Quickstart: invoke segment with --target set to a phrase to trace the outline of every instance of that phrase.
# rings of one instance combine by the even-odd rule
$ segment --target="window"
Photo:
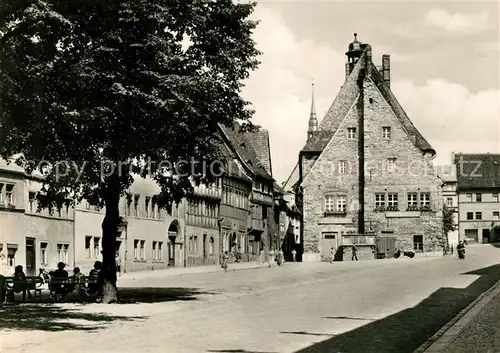
[[[352,128],[352,127],[347,129],[348,137],[350,139],[355,139],[356,137],[356,128]]]
[[[430,206],[430,193],[420,193],[420,207],[423,208],[429,208]]]
[[[99,258],[100,256],[100,237],[94,237],[94,256],[95,258]]]
[[[7,244],[7,265],[10,267],[14,267],[16,262],[15,261],[15,257],[17,250],[18,247],[17,244]]]
[[[390,172],[394,172],[396,169],[396,158],[389,158],[388,161],[387,166],[387,170]]]
[[[141,240],[140,243],[140,258],[141,260],[145,260],[145,240]]]
[[[157,260],[162,261],[163,261],[163,242],[158,242],[157,253]]]
[[[149,209],[151,198],[149,197],[145,197],[145,216],[149,218],[150,216],[150,209]]]
[[[398,194],[396,193],[389,193],[388,196],[388,207],[393,210],[397,210],[398,208]]]
[[[482,220],[482,212],[476,212],[475,215],[476,220]]]
[[[126,207],[126,215],[129,216],[131,215],[131,205],[132,199],[131,201],[131,196],[127,194]]]
[[[324,239],[334,239],[336,238],[336,234],[338,233],[334,232],[324,232],[323,234],[322,232],[323,238]]]
[[[418,194],[416,193],[408,193],[407,197],[408,199],[408,208],[416,208],[418,205],[418,197],[417,199]]]
[[[13,206],[14,204],[14,199],[13,195],[14,185],[10,184],[7,184],[6,187],[6,199],[8,206]]]
[[[36,193],[34,192],[29,192],[29,208],[30,212],[36,212],[36,208],[35,201]]]
[[[91,246],[92,236],[86,236],[85,239],[85,249],[87,259],[92,257],[92,253]]]
[[[449,197],[446,199],[446,203],[447,207],[453,207],[453,198]]]
[[[212,237],[211,236],[209,240],[209,244],[208,251],[209,255],[214,255],[214,238]]]
[[[467,216],[466,214],[467,220],[473,220],[473,212],[467,212]]]
[[[476,193],[476,202],[482,202],[482,194],[480,193]]]
[[[339,173],[342,174],[346,174],[347,172],[347,162],[348,161],[343,160],[339,161]]]
[[[157,243],[158,242],[154,241],[152,243],[152,259],[155,260],[156,260],[157,250]]]
[[[47,254],[48,243],[44,242],[41,242],[40,245],[40,251],[41,265],[46,266],[48,265],[48,252]]]
[[[466,195],[467,201],[468,202],[472,202],[472,195],[473,194],[469,193]]]
[[[134,216],[139,217],[140,215],[138,207],[139,201],[140,196],[138,195],[134,195]]]
[[[493,192],[492,197],[493,202],[499,202],[498,193],[494,193]]]
[[[57,261],[60,262],[64,262],[63,259],[62,248],[63,250],[63,244],[57,244]]]
[[[346,212],[347,198],[346,196],[338,196],[337,199],[337,209],[336,207],[337,212],[341,212],[344,213]]]
[[[137,260],[139,259],[139,240],[134,240],[134,259]]]
[[[63,244],[63,258],[62,262],[66,264],[70,263],[69,262],[69,244]]]
[[[382,137],[385,139],[391,139],[391,127],[382,127]]]
[[[335,201],[334,196],[330,195],[327,195],[325,198],[325,212],[330,213],[334,212],[335,208]]]
[[[377,209],[381,209],[385,208],[385,193],[376,193],[375,196],[375,208]]]
[[[414,235],[413,238],[413,246],[415,251],[423,251],[423,236],[421,235]]]
[[[498,211],[494,211],[493,214],[493,220],[499,220],[500,218],[500,212]]]

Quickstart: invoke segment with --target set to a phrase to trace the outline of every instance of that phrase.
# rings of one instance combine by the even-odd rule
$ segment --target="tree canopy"
[[[252,110],[241,96],[242,83],[257,66],[259,53],[251,36],[257,23],[249,19],[255,3],[235,3],[231,0],[2,0],[0,9],[0,156],[5,159],[18,155],[16,162],[29,173],[36,169],[42,170],[45,182],[39,197],[42,208],[70,199],[76,202],[85,199],[96,206],[107,207],[102,237],[110,239],[102,255],[114,256],[113,242],[119,217],[116,201],[132,183],[132,174],[149,175],[159,184],[161,191],[158,200],[160,206],[170,209],[172,202],[181,200],[191,189],[190,176],[197,182],[210,182],[214,177],[205,166],[220,157],[217,142],[219,124],[231,126],[235,120],[242,122],[244,128],[251,127]],[[193,160],[207,163],[185,163]]]

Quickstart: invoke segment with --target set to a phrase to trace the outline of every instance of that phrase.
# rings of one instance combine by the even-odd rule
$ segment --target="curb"
[[[463,330],[474,320],[485,306],[495,297],[500,294],[500,281],[499,281],[480,295],[457,315],[445,325],[435,334],[414,351],[414,353],[436,353],[444,351]]]

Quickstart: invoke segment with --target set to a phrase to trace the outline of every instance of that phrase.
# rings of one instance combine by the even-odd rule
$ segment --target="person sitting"
[[[88,286],[90,295],[91,294],[99,294],[100,290],[99,281],[99,274],[101,270],[102,266],[102,264],[99,260],[94,263],[94,268],[90,271],[89,276],[89,282]]]
[[[66,265],[62,261],[57,264],[58,269],[52,273],[53,280],[52,278],[51,282],[53,282],[52,289],[55,292],[56,296],[59,295],[63,301],[66,295],[71,289],[68,282],[69,277],[68,272],[64,269]]]
[[[73,271],[72,284],[72,290],[81,298],[83,295],[85,291],[85,277],[81,271],[79,267],[75,267]]]
[[[23,267],[22,265],[19,265],[15,267],[13,277],[13,286],[11,292],[10,291],[9,296],[13,301],[14,297],[14,294],[20,293],[24,291],[26,291],[28,295],[29,298],[32,298],[30,291],[26,289],[26,275],[24,274]]]

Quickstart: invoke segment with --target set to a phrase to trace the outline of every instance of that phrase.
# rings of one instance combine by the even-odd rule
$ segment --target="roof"
[[[283,195],[287,192],[278,184],[279,183],[274,182],[273,187],[275,192],[276,192]]]
[[[265,129],[259,129],[258,131],[252,132],[246,132],[244,135],[247,140],[250,141],[258,159],[267,173],[272,176],[272,169],[270,147],[269,136],[269,132]]]
[[[364,52],[345,82],[319,126],[319,130],[309,139],[301,152],[322,152],[333,136],[361,92],[357,84],[360,74],[365,70],[361,70],[364,62],[366,61],[366,52]],[[395,96],[392,92],[375,65],[371,61],[371,78],[377,86],[382,95],[393,111],[397,119],[413,142],[422,152],[429,152],[435,155],[435,151],[425,138],[420,134],[407,115]]]
[[[463,189],[476,189],[495,188],[500,189],[500,154],[456,154],[454,162],[455,162],[457,179],[458,184],[457,186],[458,190]]]
[[[273,180],[273,178],[265,169],[264,164],[260,160],[253,146],[253,142],[250,134],[240,132],[240,124],[235,123],[232,129],[222,125],[219,125],[222,131],[229,141],[230,145],[235,151],[244,166],[254,174],[268,180]]]
[[[299,165],[297,162],[294,167],[291,173],[288,178],[283,184],[283,188],[286,192],[291,191],[293,191],[293,185],[298,182],[299,178],[300,179],[299,169]]]

